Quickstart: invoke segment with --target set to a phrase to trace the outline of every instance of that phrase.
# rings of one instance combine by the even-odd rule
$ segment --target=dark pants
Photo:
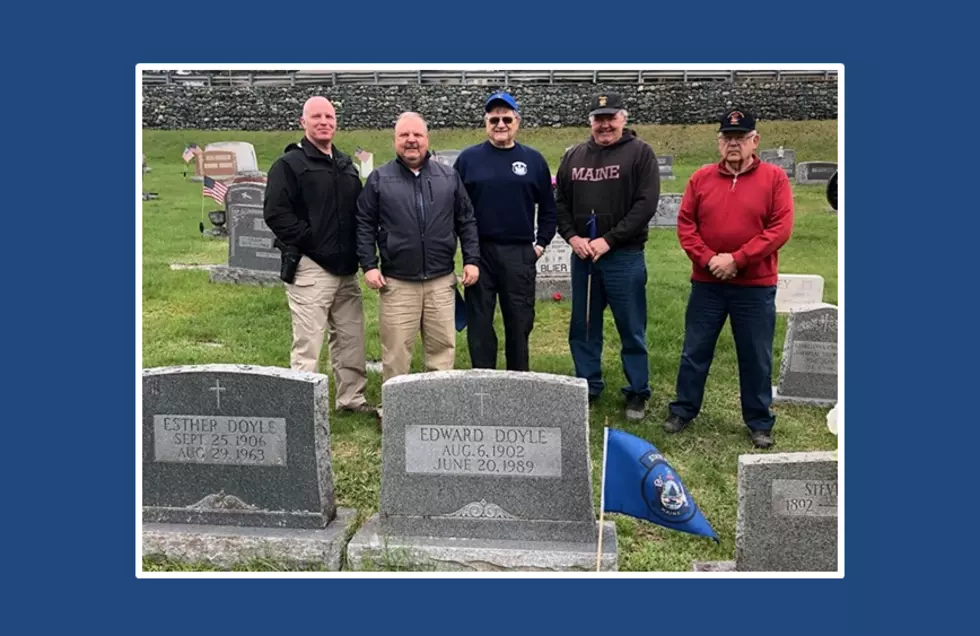
[[[628,400],[636,395],[647,401],[650,396],[648,355],[646,345],[646,292],[647,272],[643,250],[613,250],[603,255],[597,262],[585,261],[572,254],[572,315],[569,330],[569,342],[577,377],[588,379],[590,394],[597,395],[604,389],[601,362],[603,344],[603,315],[606,307],[610,307],[622,344],[621,357],[623,370],[629,385],[621,390]],[[586,330],[586,311],[588,288],[588,275],[591,267],[592,275],[590,319],[588,334]]]
[[[500,244],[481,242],[480,276],[476,284],[465,289],[467,316],[467,339],[473,368],[496,368],[498,341],[494,328],[494,316],[498,294],[499,295],[505,335],[505,348],[506,366],[508,370],[529,371],[529,355],[528,340],[533,327],[535,308],[536,255],[532,244]]]
[[[731,318],[731,326],[737,353],[742,414],[744,422],[750,429],[767,431],[773,428],[775,417],[770,410],[772,395],[772,351],[776,314],[775,306],[776,286],[750,287],[729,284],[692,282],[692,288],[687,307],[685,336],[676,387],[678,397],[669,406],[671,412],[685,420],[693,419],[700,412],[706,382],[718,338],[727,318]]]

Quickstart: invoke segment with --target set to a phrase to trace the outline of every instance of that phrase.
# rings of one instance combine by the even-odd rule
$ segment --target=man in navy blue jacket
[[[498,341],[493,325],[496,302],[499,295],[504,326],[506,366],[508,370],[529,371],[529,336],[533,328],[535,306],[536,263],[554,237],[556,229],[556,209],[549,167],[541,152],[515,141],[520,122],[518,105],[509,93],[499,92],[491,95],[485,103],[485,124],[488,141],[466,148],[457,159],[454,167],[462,180],[474,208],[479,236],[480,254],[480,279],[465,291],[467,314],[468,343],[473,368],[496,368]]]

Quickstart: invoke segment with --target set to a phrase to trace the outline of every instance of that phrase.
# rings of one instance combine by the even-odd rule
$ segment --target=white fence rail
[[[442,71],[435,70],[358,72],[352,71],[143,71],[143,86],[175,85],[240,87],[259,86],[339,85],[361,84],[442,85],[448,84],[495,85],[592,83],[597,84],[652,84],[670,82],[743,81],[837,81],[837,72],[829,70],[790,70],[536,70]]]

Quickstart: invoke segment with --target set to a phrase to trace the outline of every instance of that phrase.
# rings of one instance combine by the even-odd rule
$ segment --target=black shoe
[[[771,431],[756,430],[752,430],[750,434],[753,443],[756,448],[767,449],[771,447],[774,443]]]
[[[681,431],[689,424],[690,420],[685,420],[675,414],[671,413],[667,419],[663,422],[662,427],[665,432],[670,433],[677,433]]]
[[[625,414],[627,419],[636,421],[641,420],[645,417],[645,410],[646,400],[639,396],[635,396],[628,399],[626,405]]]

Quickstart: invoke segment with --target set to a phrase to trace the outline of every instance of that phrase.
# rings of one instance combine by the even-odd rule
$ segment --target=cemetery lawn
[[[675,468],[721,539],[720,544],[621,515],[606,515],[617,525],[620,571],[690,571],[694,560],[734,560],[737,501],[737,457],[743,453],[836,450],[837,438],[826,429],[826,409],[776,404],[775,447],[769,451],[754,450],[741,420],[736,357],[730,329],[726,325],[718,344],[700,417],[681,434],[668,436],[659,428],[673,394],[682,343],[691,266],[672,229],[651,229],[646,248],[651,397],[644,422],[634,423],[624,418],[620,388],[625,382],[619,358],[619,339],[610,313],[606,311],[603,365],[606,388],[601,400],[590,408],[590,433],[595,507],[598,515],[604,424],[624,430],[652,442]],[[143,131],[143,152],[152,171],[143,176],[143,190],[159,193],[159,199],[142,202],[142,363],[144,368],[188,364],[231,363],[289,367],[290,319],[283,289],[211,284],[206,270],[174,269],[170,265],[220,264],[227,262],[227,241],[203,237],[197,228],[203,214],[220,206],[201,196],[201,184],[190,180],[193,164],[184,179],[183,147],[192,142],[202,146],[215,141],[248,141],[255,146],[260,169],[266,172],[288,143],[301,139],[302,132]],[[378,509],[381,475],[381,436],[372,417],[331,414],[331,435],[337,504],[358,510],[359,524]],[[829,213],[823,185],[794,186],[796,220],[792,240],[779,252],[781,273],[819,274],[825,278],[824,302],[838,304],[838,216]],[[701,165],[716,161],[715,125],[639,126],[633,127],[659,154],[673,154],[675,181],[661,181],[662,192],[682,192],[689,176]],[[566,338],[571,307],[567,298],[560,302],[540,301],[530,342],[532,371],[575,376]],[[837,161],[837,121],[761,123],[761,149],[781,146],[796,149],[797,161]],[[555,172],[565,147],[587,138],[588,128],[522,130],[518,140],[541,151]],[[349,155],[358,145],[375,153],[375,167],[393,158],[390,130],[361,130],[339,132],[334,143]],[[461,149],[485,139],[482,129],[435,130],[430,133],[430,149]],[[377,293],[364,286],[363,281],[368,360],[381,359],[377,327]],[[778,315],[774,349],[773,384],[777,379],[787,316]],[[457,335],[456,369],[470,368],[465,332]],[[368,400],[380,402],[380,374],[369,374]],[[502,323],[498,309],[499,368],[504,368]],[[246,569],[263,570],[285,569],[281,564],[258,562]],[[144,563],[147,570],[189,569],[185,566]],[[421,343],[417,343],[412,372],[422,371]],[[330,370],[325,346],[320,370]]]

